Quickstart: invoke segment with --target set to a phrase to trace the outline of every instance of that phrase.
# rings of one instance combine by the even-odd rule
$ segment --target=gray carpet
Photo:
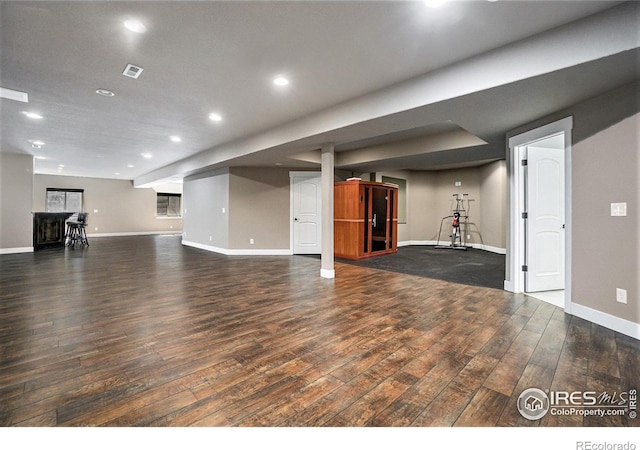
[[[399,248],[397,253],[393,254],[378,256],[357,261],[338,258],[335,260],[344,263],[390,271],[433,278],[465,284],[499,289],[503,289],[505,272],[505,256],[487,251],[475,249],[460,250],[438,249],[432,246],[408,246]]]

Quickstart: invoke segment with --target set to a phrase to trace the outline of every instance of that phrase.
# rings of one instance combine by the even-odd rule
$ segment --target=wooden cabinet
[[[396,252],[397,248],[397,217],[398,189],[396,185],[376,182],[369,182],[358,180],[347,180],[349,181],[335,183],[334,190],[334,252],[336,257],[351,259],[358,259]]]

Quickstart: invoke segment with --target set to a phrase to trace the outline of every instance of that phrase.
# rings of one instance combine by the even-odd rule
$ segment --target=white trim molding
[[[433,246],[437,245],[437,241],[425,240],[411,240],[407,241],[404,241],[398,242],[397,246],[399,247],[410,246]]]
[[[332,279],[335,278],[335,269],[321,269],[320,274],[322,278]]]
[[[475,243],[471,244],[466,244],[472,248],[486,251],[498,254],[506,255],[506,248],[502,248],[486,245],[484,244]]]
[[[564,134],[565,182],[565,298],[564,306],[565,312],[570,312],[572,292],[571,263],[572,228],[571,211],[572,200],[571,191],[572,182],[571,173],[571,162],[573,115],[508,138],[508,171],[509,233],[507,245],[507,268],[510,280],[505,273],[504,287],[508,292],[523,293],[525,289],[524,273],[521,268],[524,263],[524,241],[525,237],[524,224],[521,219],[523,210],[524,186],[523,169],[521,165],[522,155],[525,147],[535,142],[551,136],[560,134]]]
[[[640,324],[623,319],[576,303],[572,303],[570,314],[610,329],[633,338],[640,340]]]
[[[181,235],[183,231],[179,230],[169,230],[165,231],[159,231],[137,232],[127,232],[105,233],[91,233],[87,234],[87,238],[109,237],[130,236],[155,235]]]
[[[290,256],[294,254],[290,249],[229,249],[207,245],[185,240],[183,238],[182,245],[183,245],[229,256]]]
[[[0,254],[10,254],[27,253],[34,252],[34,247],[19,247],[15,248],[4,248],[0,249]]]
[[[398,242],[398,247],[413,246],[427,246],[446,245],[449,241],[442,241],[441,240],[439,244],[438,241],[427,240],[421,241],[415,240],[406,241]],[[465,245],[469,248],[478,249],[494,253],[501,254],[506,254],[506,248],[501,248],[487,245],[479,243],[468,243]]]

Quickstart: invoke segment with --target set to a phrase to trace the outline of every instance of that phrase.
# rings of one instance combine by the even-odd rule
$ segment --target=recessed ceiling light
[[[32,142],[33,145],[42,146],[46,144],[42,141],[36,140]]]
[[[129,168],[133,168],[134,166],[130,164],[126,166]]]
[[[142,156],[146,159],[151,159],[152,157],[153,156],[149,153],[141,153],[141,157]]]
[[[285,86],[289,84],[289,80],[286,77],[282,76],[276,76],[278,77],[274,78],[273,83],[278,86]]]
[[[95,91],[95,92],[100,95],[102,96],[111,97],[115,96],[115,93],[109,90],[101,88],[100,88]]]
[[[46,157],[42,156],[35,156],[35,159],[40,160],[46,160]]]
[[[146,32],[147,28],[146,27],[140,20],[134,19],[129,19],[124,21],[124,26],[129,30],[136,33],[142,33]]]
[[[282,163],[280,162],[276,162],[275,165],[278,166],[282,166]]]
[[[23,114],[27,117],[33,119],[41,119],[44,117],[39,114],[31,112],[23,111],[22,114]]]
[[[116,172],[115,175],[120,175],[120,173],[118,172]]]
[[[216,113],[210,113],[208,117],[209,117],[209,119],[215,122],[218,122],[222,120],[222,116],[220,114]]]
[[[171,141],[176,143],[181,142],[181,138],[178,136],[170,136],[170,139]]]

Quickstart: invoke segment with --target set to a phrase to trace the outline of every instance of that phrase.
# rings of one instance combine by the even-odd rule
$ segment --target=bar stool
[[[78,213],[77,221],[67,221],[66,244],[68,246],[75,246],[76,244],[89,246],[88,240],[87,238],[85,229],[87,224],[88,213]]]

